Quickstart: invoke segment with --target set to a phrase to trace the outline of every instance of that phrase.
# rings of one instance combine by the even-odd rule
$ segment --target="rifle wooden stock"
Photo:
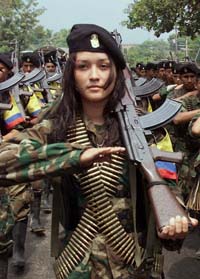
[[[147,162],[143,162],[142,164],[141,162],[140,168],[143,173],[148,184],[147,191],[148,196],[153,210],[157,226],[160,229],[169,224],[169,221],[171,217],[175,217],[178,215],[182,217],[185,216],[187,219],[188,217],[182,206],[180,205],[175,196],[172,192],[169,187],[166,183],[160,176],[156,169],[155,165]]]

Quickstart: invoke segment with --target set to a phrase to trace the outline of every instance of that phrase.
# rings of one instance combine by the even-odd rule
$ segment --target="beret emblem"
[[[98,36],[97,34],[92,34],[90,38],[90,42],[92,47],[94,48],[98,48],[100,45],[99,41]]]

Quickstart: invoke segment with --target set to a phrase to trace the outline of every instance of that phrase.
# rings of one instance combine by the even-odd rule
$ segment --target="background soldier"
[[[14,242],[13,249],[13,263],[14,267],[19,268],[24,268],[25,262],[24,255],[26,235],[27,226],[30,200],[32,200],[32,196],[30,188],[30,184],[25,183],[23,184],[19,184],[8,189],[9,196],[13,213],[15,220],[15,224],[12,233],[12,237]],[[11,133],[12,129],[17,129],[22,130],[25,123],[25,120],[18,108],[17,104],[13,95],[11,95],[9,91],[1,93],[3,99],[8,103],[12,104],[12,109],[5,111],[1,115],[1,123],[3,139],[5,140],[11,137]],[[12,74],[11,69],[12,71],[13,66],[11,61],[9,57],[4,55],[5,54],[0,54],[0,61],[4,71],[1,71],[1,81],[7,80]]]

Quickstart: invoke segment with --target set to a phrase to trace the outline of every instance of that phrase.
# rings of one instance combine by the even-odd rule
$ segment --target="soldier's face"
[[[146,70],[142,69],[142,71],[141,69],[139,73],[141,77],[145,77],[146,75]]]
[[[8,75],[10,71],[4,64],[0,63],[0,82],[2,82],[6,80],[7,80],[8,76]]]
[[[196,81],[196,75],[193,73],[185,73],[187,74],[182,74],[181,77],[182,82],[184,87],[188,90],[192,90],[191,91],[195,89]]]
[[[46,63],[45,66],[46,71],[49,72],[55,72],[56,70],[56,66],[52,63]]]
[[[22,67],[23,72],[25,73],[29,73],[35,69],[35,65],[32,64],[34,63],[28,62],[23,62]]]
[[[165,69],[164,68],[160,68],[158,71],[158,73],[157,77],[161,79],[164,79],[165,75]]]
[[[89,52],[84,51],[82,52],[78,52],[76,56],[74,73],[76,89],[80,93],[81,97],[83,103],[91,102],[95,104],[96,103],[106,102],[109,96],[113,90],[115,85],[116,79],[116,69],[114,65],[110,60],[107,54],[103,53]]]
[[[165,70],[165,77],[168,82],[169,83],[173,83],[174,82],[172,69],[170,68],[166,69]]]
[[[180,75],[178,74],[173,74],[173,79],[175,84],[179,85],[183,83],[182,82],[180,78]]]

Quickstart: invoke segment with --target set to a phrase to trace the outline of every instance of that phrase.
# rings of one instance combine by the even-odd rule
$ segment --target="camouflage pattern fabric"
[[[20,221],[27,218],[28,215],[30,211],[30,204],[33,200],[33,194],[32,190],[29,185],[29,184],[25,183],[27,184],[20,184],[13,186],[9,187],[8,190],[10,198],[11,207],[13,211],[14,216],[16,221]]]
[[[58,175],[63,173],[61,172],[68,170],[72,171],[74,167],[74,169],[79,168],[79,158],[81,153],[83,149],[80,146],[63,143],[53,144],[41,146],[36,141],[24,140],[19,144],[12,144],[6,143],[2,144],[0,151],[0,177],[2,186],[9,186],[18,183],[41,179],[49,175]]]
[[[171,90],[167,96],[167,98],[169,98],[174,99],[182,96],[188,92],[184,87],[181,88],[172,90],[172,92]]]
[[[6,253],[9,246],[10,247],[12,245],[11,234],[12,229],[14,225],[14,217],[12,209],[10,205],[10,200],[7,189],[0,187],[0,254]]]
[[[188,208],[193,210],[197,212],[200,212],[200,169],[200,154],[199,149],[193,157],[193,164],[192,164],[194,169],[192,177],[193,185],[193,186],[189,195],[187,204]],[[191,140],[198,146],[200,146],[200,137],[198,136],[195,137],[192,133],[192,127],[194,122],[200,117],[200,113],[197,113],[190,122],[188,129],[191,137]]]
[[[179,178],[178,185],[182,191],[184,197],[187,199],[188,195],[196,182],[196,171],[194,167],[194,161],[195,155],[197,152],[199,148],[199,142],[191,138],[191,137],[188,130],[188,123],[184,123],[186,124],[174,125],[175,139],[174,143],[173,141],[175,151],[182,151],[184,154],[184,158],[182,163],[180,167],[179,168]],[[181,112],[185,112],[197,109],[199,109],[200,105],[200,100],[198,97],[194,96],[190,96],[182,100],[182,107]]]
[[[147,278],[146,274],[140,275],[136,275],[136,273],[131,266],[126,265],[118,258],[116,256],[110,248],[106,245],[105,240],[101,234],[97,235],[92,244],[90,251],[86,255],[86,256],[80,265],[76,267],[76,268],[66,279],[77,279],[81,278],[88,279],[138,279]]]
[[[101,278],[108,279],[126,279],[133,278],[138,279],[147,278],[147,274],[144,272],[139,274],[136,270],[134,266],[131,266],[122,261],[113,250],[106,242],[105,236],[101,233],[98,233],[93,240],[92,244],[81,263],[77,265],[67,278],[70,279],[83,278],[88,279],[92,278],[93,279]],[[123,173],[118,175],[119,184],[117,187],[118,191],[114,194],[109,197],[112,202],[113,210],[117,213],[118,219],[124,228],[126,232],[133,233],[133,219],[132,215],[129,183],[128,166],[127,162],[126,162],[123,169]],[[109,136],[106,131],[106,127],[104,126],[95,125],[89,120],[85,119],[85,121],[89,135],[93,145],[96,145],[97,142],[102,142],[102,138],[105,140],[104,144],[108,145]],[[117,145],[121,144],[117,127],[112,129],[112,141]],[[143,227],[144,225],[144,220],[142,216],[142,212],[140,212],[140,217],[137,221],[139,225],[139,219],[143,221]],[[140,210],[145,211],[145,206]],[[117,124],[112,123],[112,127]],[[158,265],[160,267],[159,262]]]
[[[18,183],[40,179],[46,177],[62,175],[65,171],[72,173],[80,171],[79,160],[80,155],[85,147],[79,144],[73,143],[74,144],[64,143],[47,144],[47,138],[53,129],[50,121],[44,121],[43,122],[34,126],[34,127],[16,135],[12,143],[3,143],[0,149],[0,177],[2,186],[6,186]],[[143,275],[136,276],[131,268],[120,261],[113,253],[106,244],[101,234],[96,236],[93,242],[91,249],[82,262],[70,275],[68,278],[72,279],[79,278],[100,278],[111,279],[109,278],[119,279],[138,278],[136,279],[147,278]],[[125,203],[123,201],[126,195],[121,187],[119,190],[120,197],[113,197],[112,202],[115,209],[120,217],[122,223],[127,227],[131,225],[128,217],[125,212],[122,212],[120,206],[124,207]],[[101,141],[103,137],[103,132],[100,128],[96,129],[96,135],[95,132],[95,128],[90,122],[89,124],[91,127],[90,131],[94,134],[93,137]],[[129,185],[128,178],[126,171],[125,172],[120,185]],[[112,135],[116,140],[116,146],[119,139],[119,130],[112,131]],[[109,137],[106,137],[106,141],[109,141]]]

